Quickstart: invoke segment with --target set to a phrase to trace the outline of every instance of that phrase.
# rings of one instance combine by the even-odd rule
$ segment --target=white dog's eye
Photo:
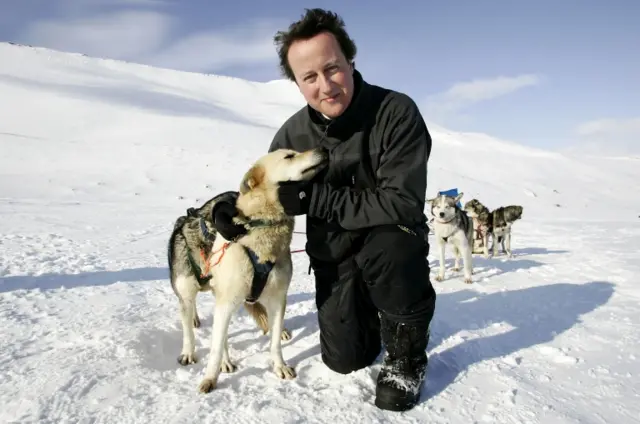
[[[283,158],[287,159],[291,159],[295,157],[295,155],[291,153],[289,154],[288,154]]]

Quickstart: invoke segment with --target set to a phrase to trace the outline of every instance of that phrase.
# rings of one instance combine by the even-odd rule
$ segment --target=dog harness
[[[192,254],[190,249],[187,249],[187,253],[189,262],[191,266],[195,276],[200,286],[207,284],[212,277],[211,273],[204,274],[204,271],[200,267],[194,258]],[[206,252],[207,249],[201,247],[200,253],[204,263],[206,263],[209,255]]]
[[[260,297],[266,285],[269,275],[275,264],[271,261],[261,262],[257,254],[247,246],[243,246],[252,264],[254,271],[249,295],[244,301],[250,304],[254,304]],[[203,247],[200,252],[204,262],[207,263],[209,258],[212,254],[218,252],[210,252],[215,236],[208,229],[204,220],[202,217],[199,221],[201,231],[204,238],[212,245]],[[196,278],[200,285],[205,285],[211,280],[212,276],[207,267],[207,274],[205,275],[203,271],[193,257],[190,251],[188,251],[188,257]],[[248,223],[250,227],[273,225],[271,221],[257,220],[253,220]],[[216,264],[221,260],[228,245],[226,243],[221,249],[221,255]]]
[[[462,210],[457,207],[455,207],[455,213],[453,217],[449,220],[447,221],[442,221],[439,223],[445,224],[449,223],[455,220],[459,220],[461,224],[462,229],[465,234],[468,232],[469,228],[469,221],[464,220],[461,215],[464,213]],[[450,237],[454,234],[452,233],[445,237],[441,237],[441,238],[445,243],[448,242],[449,237]],[[433,214],[433,207],[432,209],[432,216]]]
[[[257,254],[251,249],[245,246],[243,246],[251,261],[254,269],[254,273],[249,296],[245,300],[245,302],[251,304],[255,303],[259,298],[266,285],[270,273],[273,268],[274,264],[273,262],[269,261],[261,263]]]
[[[209,232],[203,219],[199,219],[200,229],[206,242],[200,249],[200,255],[202,260],[205,264],[208,263],[208,258],[212,255],[211,250],[216,236]],[[195,276],[200,286],[206,285],[212,277],[208,270],[208,266],[206,267],[208,272],[202,270],[193,256],[191,249],[187,249],[187,256]],[[187,211],[187,216],[193,217],[195,213],[193,208],[189,208]]]
[[[479,242],[478,243],[478,247],[484,247],[483,238],[484,234],[488,231],[488,226],[481,224],[477,218],[473,218],[473,222],[476,226],[475,231],[475,236],[474,240]]]

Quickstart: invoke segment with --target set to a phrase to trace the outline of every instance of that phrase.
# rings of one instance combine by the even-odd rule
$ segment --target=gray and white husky
[[[177,218],[168,243],[168,263],[171,286],[178,299],[183,333],[182,351],[177,359],[180,364],[184,366],[197,362],[194,352],[195,348],[195,339],[194,328],[198,328],[202,325],[197,311],[195,298],[185,298],[176,285],[179,279],[190,279],[199,292],[212,292],[211,277],[207,258],[211,256],[213,245],[216,239],[217,232],[213,225],[212,209],[218,201],[236,200],[239,192],[229,191],[217,195],[198,207],[189,208],[186,214]],[[260,303],[249,304],[245,302],[244,307],[265,335],[268,331],[268,319],[266,311]],[[288,329],[284,328],[281,335],[281,340],[289,340],[291,335]],[[226,372],[233,372],[229,368]]]
[[[508,257],[512,257],[511,243],[512,231],[512,226],[517,220],[521,219],[523,211],[523,207],[519,205],[510,205],[506,206],[500,207],[491,212],[492,220],[492,239],[493,237],[492,249],[493,257],[497,256],[498,250],[498,243],[500,243],[503,252],[507,254]]]
[[[468,284],[472,283],[473,266],[472,263],[472,250],[474,233],[474,229],[469,216],[457,206],[458,201],[462,198],[463,193],[459,193],[456,197],[440,194],[435,198],[427,200],[431,207],[431,214],[433,217],[433,226],[435,235],[439,248],[439,259],[440,261],[439,272],[435,280],[443,282],[445,273],[445,247],[447,243],[452,244],[455,257],[454,271],[460,271],[460,259],[462,256],[464,263],[464,281]]]
[[[472,253],[483,253],[485,258],[489,258],[489,237],[493,237],[493,216],[490,210],[477,199],[472,199],[466,203],[463,209],[472,219],[474,230],[474,240]]]

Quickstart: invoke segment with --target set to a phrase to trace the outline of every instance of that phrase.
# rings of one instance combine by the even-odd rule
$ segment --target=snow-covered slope
[[[200,363],[183,369],[175,362],[182,343],[176,300],[167,280],[166,243],[175,218],[191,206],[221,191],[236,189],[246,168],[266,150],[277,127],[304,102],[294,86],[287,82],[256,83],[225,77],[180,72],[29,47],[0,43],[0,367],[0,422],[37,422],[173,422],[321,422],[344,423],[410,422],[467,423],[632,423],[640,416],[639,354],[640,290],[637,285],[639,237],[638,160],[633,158],[596,158],[537,150],[478,134],[461,134],[431,125],[434,144],[428,174],[430,195],[453,186],[493,207],[508,204],[524,205],[524,218],[514,226],[514,259],[474,257],[476,283],[467,287],[456,273],[436,285],[439,296],[429,349],[429,373],[422,404],[402,416],[378,410],[372,405],[378,364],[350,375],[337,375],[325,368],[320,360],[313,286],[305,254],[295,254],[294,281],[285,318],[294,338],[284,345],[284,356],[298,370],[297,380],[279,381],[269,368],[268,343],[243,311],[231,321],[230,349],[240,368],[237,373],[221,377],[219,389],[208,395],[196,394],[208,353],[213,298],[202,295],[197,302],[205,323],[196,333]],[[303,247],[304,237],[297,234],[293,247]]]

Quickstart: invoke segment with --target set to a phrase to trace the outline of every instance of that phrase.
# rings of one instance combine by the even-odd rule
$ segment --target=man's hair
[[[335,37],[342,51],[348,62],[352,62],[356,55],[357,49],[354,41],[350,38],[345,29],[345,22],[336,13],[318,8],[306,9],[300,20],[291,23],[287,31],[278,31],[274,37],[274,41],[276,45],[279,58],[279,64],[281,72],[288,79],[295,81],[295,77],[287,59],[289,49],[292,43],[296,41],[309,39],[323,32],[329,32]]]

